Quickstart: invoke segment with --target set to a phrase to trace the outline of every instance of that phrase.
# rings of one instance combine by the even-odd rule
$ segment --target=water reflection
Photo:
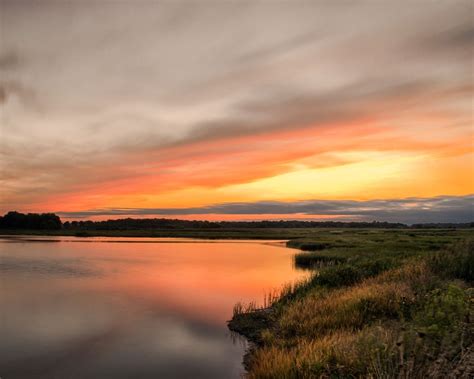
[[[248,302],[263,299],[263,294],[287,282],[303,277],[305,273],[294,270],[292,260],[293,251],[281,247],[277,242],[231,241],[220,242],[210,241],[127,239],[112,238],[108,240],[127,243],[108,243],[107,238],[87,239],[87,243],[70,243],[81,239],[62,237],[53,238],[57,243],[40,243],[33,238],[0,240],[0,297],[1,315],[0,376],[8,378],[123,378],[227,378],[238,377],[243,372],[241,363],[244,350],[243,343],[232,343],[225,321],[231,317],[233,305],[238,301]]]

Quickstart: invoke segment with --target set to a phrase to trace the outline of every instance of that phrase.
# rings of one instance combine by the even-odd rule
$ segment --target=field
[[[245,360],[249,378],[470,378],[474,373],[474,306],[474,244],[471,230],[341,230],[314,231],[303,238],[290,240],[288,246],[308,251],[298,253],[295,258],[295,265],[315,271],[311,279],[294,287],[284,288],[280,294],[267,296],[265,309],[258,309],[252,304],[236,304],[233,318],[229,323],[230,329],[246,336],[254,343]]]
[[[297,239],[316,236],[325,229],[303,228],[231,228],[209,229],[201,229],[191,228],[189,229],[136,229],[114,230],[90,230],[66,229],[52,230],[0,229],[0,234],[17,235],[32,235],[67,236],[90,237],[98,236],[111,237],[175,237],[192,238],[215,239],[278,239],[282,240],[291,239]]]

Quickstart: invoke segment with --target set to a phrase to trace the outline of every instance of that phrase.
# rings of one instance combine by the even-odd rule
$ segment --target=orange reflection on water
[[[109,274],[93,281],[90,285],[108,291],[116,291],[149,304],[155,304],[176,312],[183,312],[206,321],[221,323],[231,317],[233,305],[238,301],[263,303],[264,295],[279,289],[284,285],[306,277],[306,273],[296,270],[292,262],[293,251],[269,242],[249,242],[227,241],[221,243],[209,242],[187,243],[100,244],[94,245],[95,254],[106,257],[113,253],[115,260],[103,260],[97,263],[97,267]]]

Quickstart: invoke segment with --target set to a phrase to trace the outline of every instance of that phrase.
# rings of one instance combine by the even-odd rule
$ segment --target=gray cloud
[[[8,50],[10,51],[6,51],[0,55],[0,70],[10,70],[15,69],[21,66],[21,60],[18,53],[12,50]]]
[[[34,90],[26,86],[19,81],[15,81],[0,81],[0,105],[7,102],[12,98],[16,98],[21,103],[25,106],[31,109],[37,108],[37,96]]]
[[[226,203],[200,207],[178,208],[111,208],[74,212],[57,212],[64,218],[87,218],[97,216],[158,216],[162,215],[171,216],[198,215],[214,214],[221,215],[242,215],[244,220],[246,215],[267,215],[283,215],[287,218],[291,218],[291,215],[305,215],[309,218],[317,218],[317,216],[340,216],[345,220],[371,220],[410,223],[429,222],[474,222],[474,194],[463,196],[440,196],[432,198],[414,198],[360,201],[348,200],[308,200],[291,202],[265,201],[242,203]]]

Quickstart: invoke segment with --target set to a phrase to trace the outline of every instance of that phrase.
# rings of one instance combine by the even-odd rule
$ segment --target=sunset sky
[[[64,218],[171,217],[176,218],[238,220],[261,219],[330,219],[416,222],[429,221],[473,221],[474,201],[473,89],[474,1],[464,1],[260,1],[0,1],[0,180],[0,211],[56,212]]]

